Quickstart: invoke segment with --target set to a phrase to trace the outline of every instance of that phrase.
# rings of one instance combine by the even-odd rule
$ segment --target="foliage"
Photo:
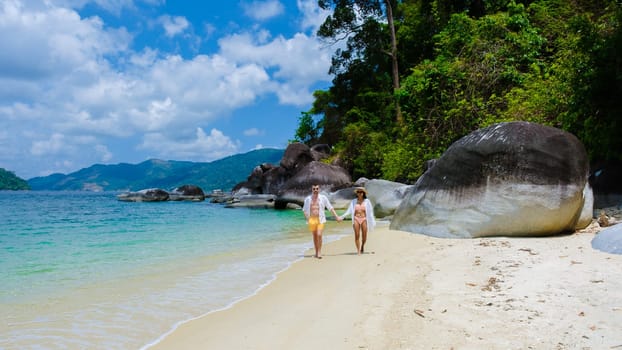
[[[578,1],[548,0],[520,1],[516,0],[474,1],[432,0],[392,1],[397,40],[401,87],[394,92],[391,82],[391,60],[386,53],[390,40],[382,1],[326,0],[319,4],[333,12],[319,30],[318,36],[335,41],[345,40],[346,45],[335,53],[330,72],[334,77],[332,86],[328,90],[315,93],[316,100],[310,112],[314,117],[315,125],[301,119],[301,126],[318,132],[317,141],[333,145],[353,176],[380,177],[390,180],[413,182],[425,171],[426,162],[441,155],[450,144],[473,130],[503,121],[525,120],[561,128],[577,135],[585,145],[592,160],[622,160],[621,115],[622,71],[622,6],[615,0]],[[396,97],[405,123],[400,125],[394,117]]]
[[[572,91],[569,108],[566,114],[562,115],[561,123],[563,127],[575,133],[585,144],[592,158],[599,160],[622,159],[622,141],[620,137],[622,129],[620,118],[622,111],[622,105],[619,100],[622,95],[622,62],[620,58],[622,54],[622,29],[620,25],[622,18],[622,9],[618,6],[610,6],[617,7],[615,12],[592,19],[589,15],[578,16],[571,22],[570,27],[575,33],[580,33],[575,41],[574,52],[581,59],[563,62],[571,69],[570,82]]]
[[[368,176],[369,177],[380,177],[382,164],[383,152],[382,148],[386,141],[386,134],[376,131],[367,122],[359,122],[347,125],[343,133],[343,139],[336,147],[340,155],[343,166],[351,172],[354,177]]]
[[[317,143],[320,132],[319,124],[314,120],[313,115],[309,112],[302,112],[299,121],[299,125],[296,131],[295,137],[294,141],[309,144]]]
[[[18,177],[12,172],[6,170],[0,167],[0,190],[29,190],[30,188],[28,184],[25,180]]]

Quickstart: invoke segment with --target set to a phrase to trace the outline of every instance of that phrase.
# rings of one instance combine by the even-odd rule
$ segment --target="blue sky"
[[[315,32],[327,14],[317,7],[317,0],[246,0],[238,1],[176,0],[0,0],[0,166],[25,179],[59,172],[66,174],[94,164],[138,163],[151,158],[171,160],[210,161],[259,148],[285,148],[294,135],[300,113],[311,108],[313,90],[328,88],[331,78],[328,74],[333,48],[316,39]]]

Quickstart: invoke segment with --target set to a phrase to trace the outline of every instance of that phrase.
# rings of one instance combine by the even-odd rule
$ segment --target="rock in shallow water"
[[[156,202],[167,201],[169,198],[169,194],[165,190],[156,188],[150,189],[144,189],[139,191],[133,192],[129,192],[117,195],[117,199],[120,201],[135,202]]]

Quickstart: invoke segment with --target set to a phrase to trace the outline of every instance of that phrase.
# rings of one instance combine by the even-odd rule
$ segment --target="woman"
[[[372,230],[375,225],[375,219],[371,202],[367,198],[367,193],[364,187],[357,187],[354,191],[357,197],[350,204],[347,210],[343,215],[338,218],[342,219],[350,214],[352,216],[353,226],[355,237],[355,242],[358,255],[364,253],[364,246],[366,242],[368,230]],[[362,243],[360,240],[362,235]]]

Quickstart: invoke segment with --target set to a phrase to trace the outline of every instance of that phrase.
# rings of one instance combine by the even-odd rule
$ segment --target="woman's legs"
[[[366,242],[367,238],[367,233],[368,229],[367,224],[367,220],[363,221],[361,225],[360,224],[362,236],[362,245],[361,243],[360,253],[364,253],[364,246]]]
[[[361,227],[360,223],[356,220],[354,220],[353,223],[353,227],[355,238],[355,242],[357,253],[359,254],[361,253],[360,246],[360,227]]]

